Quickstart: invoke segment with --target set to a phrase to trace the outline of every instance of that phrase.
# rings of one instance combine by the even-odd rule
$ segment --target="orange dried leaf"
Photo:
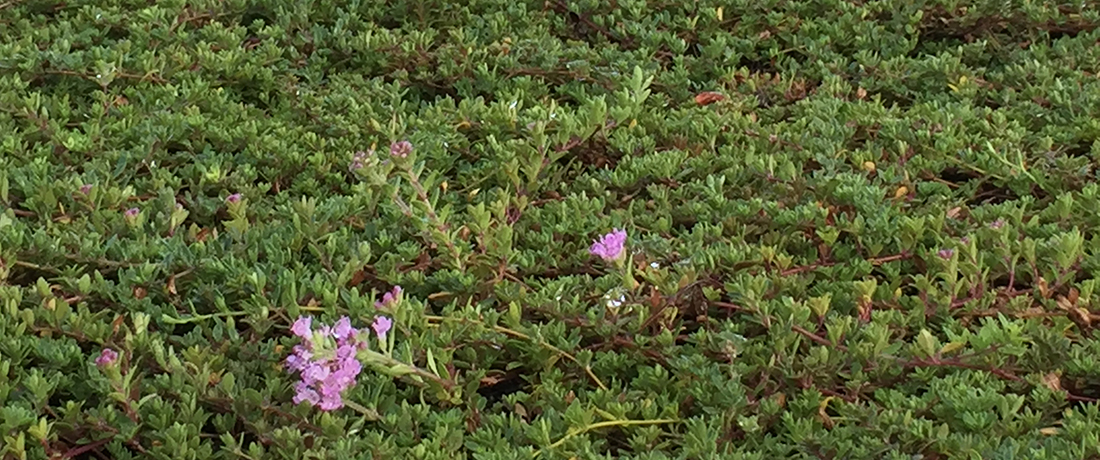
[[[359,270],[354,273],[351,279],[348,284],[349,288],[358,286],[362,283],[367,280],[367,275],[365,270]]]
[[[1037,284],[1037,288],[1044,299],[1049,299],[1051,293],[1048,288],[1048,284],[1044,277],[1040,277]]]
[[[726,98],[723,94],[716,92],[702,92],[695,96],[695,100],[697,104],[702,105],[708,105],[712,103],[724,100]]]
[[[1051,390],[1057,392],[1063,390],[1060,383],[1060,377],[1057,372],[1052,372],[1043,376],[1042,381],[1045,386]]]

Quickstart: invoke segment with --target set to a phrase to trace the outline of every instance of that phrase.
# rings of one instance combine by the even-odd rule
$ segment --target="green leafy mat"
[[[1100,3],[910,1],[838,2],[477,0],[357,1],[228,0],[116,1],[0,0],[0,458],[7,459],[695,459],[1100,459],[1100,343],[1097,339],[1100,190],[1095,180],[1100,151]],[[355,377],[322,407],[310,373],[286,360],[301,349]],[[301,317],[337,329],[293,335],[290,327]],[[593,244],[618,229],[626,239]]]

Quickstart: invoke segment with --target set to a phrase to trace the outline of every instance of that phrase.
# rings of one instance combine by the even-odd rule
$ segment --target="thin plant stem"
[[[594,373],[588,365],[581,364],[577,358],[571,354],[552,345],[542,340],[536,340],[529,335],[524,333],[500,326],[492,326],[493,330],[522,340],[526,340],[534,342],[552,351],[581,366],[598,387],[603,390],[609,389]],[[425,317],[430,321],[442,322],[447,320],[464,322],[486,327],[484,323],[474,320],[462,318],[451,318],[440,316],[433,316],[429,315]]]
[[[618,426],[628,426],[649,425],[679,423],[678,419],[656,419],[654,420],[616,420],[594,423],[586,426],[582,429],[568,432],[565,436],[543,449],[535,452],[533,456],[538,457],[543,451],[553,449],[558,447],[573,437],[586,433],[589,431],[602,428]]]
[[[446,223],[442,221],[436,213],[433,205],[424,188],[419,180],[419,176],[411,165],[405,168],[405,170],[410,184],[416,193],[418,200],[424,204],[427,212],[427,216],[429,220],[444,237],[444,243],[451,254],[457,269],[461,271],[465,268],[459,251],[450,237]]]
[[[344,404],[348,407],[365,416],[368,420],[375,421],[380,419],[380,415],[377,411],[363,406],[359,404],[349,400],[344,399]]]

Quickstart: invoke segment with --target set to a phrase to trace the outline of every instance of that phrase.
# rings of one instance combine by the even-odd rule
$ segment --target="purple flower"
[[[291,328],[292,332],[303,339],[302,344],[295,346],[291,355],[286,358],[286,365],[290,370],[299,372],[301,380],[296,386],[296,394],[293,399],[295,405],[306,401],[328,412],[343,407],[342,393],[353,385],[362,368],[354,353],[361,347],[358,341],[358,331],[352,327],[349,317],[343,316],[332,326],[321,324],[315,331],[311,329],[312,323],[311,317],[304,316],[297,319]],[[336,338],[336,350],[332,349],[332,340],[319,340],[320,336]]]
[[[301,345],[297,345],[293,349],[294,353],[287,357],[286,362],[287,367],[296,371],[304,371],[309,364],[313,356],[309,349]]]
[[[235,193],[227,197],[226,201],[229,203],[236,203],[240,202],[242,197],[240,193]]]
[[[322,364],[321,362],[312,362],[301,374],[303,383],[304,382],[311,384],[322,381],[328,378],[332,371],[330,367]]]
[[[303,382],[299,382],[296,386],[296,394],[292,401],[296,404],[299,404],[305,401],[307,401],[314,405],[319,404],[320,400],[318,393],[307,384]]]
[[[359,347],[355,346],[358,344],[346,343],[339,346],[336,351],[336,358],[339,360],[343,360],[348,359],[354,357],[356,352]]]
[[[1006,222],[1002,219],[998,219],[990,224],[990,228],[995,229],[999,229],[1003,227],[1005,223]]]
[[[391,156],[403,158],[407,157],[408,154],[412,152],[413,146],[408,140],[402,140],[404,141],[395,142],[391,144],[390,148],[390,152]]]
[[[392,306],[396,301],[398,296],[402,292],[402,288],[398,285],[393,287],[391,291],[384,294],[381,300],[375,303],[376,308],[386,308]]]
[[[370,152],[360,151],[356,152],[349,167],[349,171],[353,172],[364,167],[366,159],[375,152],[372,149]]]
[[[104,367],[114,364],[118,358],[118,353],[113,350],[114,349],[106,348],[101,351],[100,356],[96,358],[95,362],[97,366]]]
[[[303,316],[298,318],[293,324],[291,328],[293,334],[303,339],[310,339],[311,335],[311,326],[312,318],[307,316]]]
[[[90,192],[93,186],[92,184],[84,184],[84,185],[80,187],[80,191],[86,195],[90,194]]]
[[[351,327],[350,320],[347,316],[342,316],[337,322],[333,330],[334,337],[339,341],[342,341],[354,335],[357,331]]]
[[[380,341],[385,342],[388,331],[392,328],[392,321],[390,318],[383,316],[377,316],[372,326],[373,329],[377,335]]]
[[[337,395],[352,384],[354,383],[355,377],[362,371],[362,365],[356,359],[350,358],[341,361],[338,369],[328,375],[322,387],[322,394],[331,395]]]
[[[127,210],[124,214],[127,218],[132,218],[136,217],[139,213],[141,211],[137,208],[135,207]]]
[[[330,411],[338,409],[343,407],[343,403],[342,398],[338,395],[322,395],[321,401],[318,406],[321,410]]]
[[[938,251],[938,253],[937,253],[939,257],[945,260],[949,260],[954,254],[954,250],[949,248],[945,248]]]
[[[602,236],[599,240],[595,241],[589,250],[590,253],[600,257],[606,261],[616,261],[621,259],[624,254],[624,246],[627,236],[625,230],[615,229],[612,232]]]

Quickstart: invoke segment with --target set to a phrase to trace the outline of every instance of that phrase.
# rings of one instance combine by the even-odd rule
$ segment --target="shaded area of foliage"
[[[14,0],[0,3],[0,456],[7,458],[416,458],[420,459],[625,458],[1100,458],[1096,313],[1100,191],[1094,179],[1100,152],[1100,16],[1097,2],[749,2],[428,0],[411,2],[249,0],[170,2]],[[415,379],[366,370],[344,398],[363,407],[327,413],[291,402],[295,378],[281,364],[295,342],[287,328],[299,315],[342,316],[367,329],[382,294],[397,284],[406,291],[393,315],[394,356],[439,376],[442,392]],[[628,230],[631,277],[586,252],[591,241],[615,227]],[[124,388],[93,362],[104,347],[119,350]],[[404,139],[416,147],[407,159],[388,157],[388,145]]]

